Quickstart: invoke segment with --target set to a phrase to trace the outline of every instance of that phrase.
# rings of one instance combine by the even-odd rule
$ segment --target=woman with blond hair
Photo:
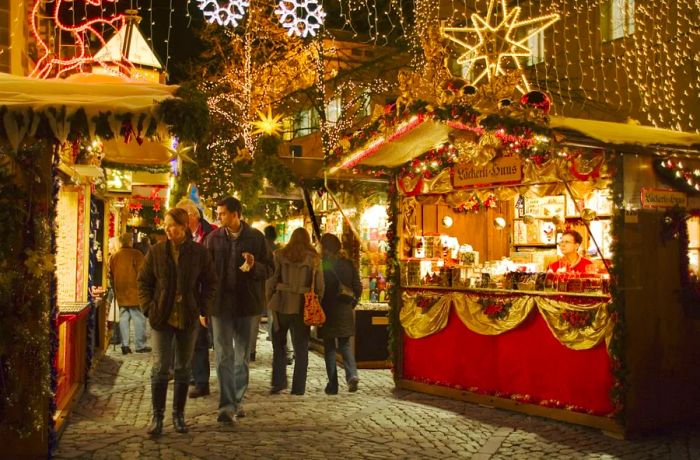
[[[138,277],[139,302],[152,328],[151,338],[153,351],[151,377],[153,416],[147,431],[152,436],[162,435],[169,369],[174,368],[173,425],[176,432],[183,433],[188,432],[183,418],[191,369],[191,361],[195,343],[198,322],[207,315],[214,296],[217,277],[210,255],[203,246],[192,241],[192,234],[188,226],[188,214],[184,209],[174,208],[166,212],[164,223],[167,240],[153,246],[147,255]]]
[[[312,245],[309,234],[304,228],[297,228],[292,234],[288,244],[275,252],[275,271],[268,285],[271,289],[268,307],[274,314],[272,380],[271,394],[276,394],[288,387],[286,372],[286,343],[287,331],[290,330],[295,358],[291,394],[302,396],[305,392],[308,362],[309,330],[303,319],[304,294],[313,288],[320,299],[323,295],[324,283],[319,254]]]

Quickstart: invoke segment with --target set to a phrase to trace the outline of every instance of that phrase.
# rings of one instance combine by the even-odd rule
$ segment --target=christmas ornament
[[[593,220],[597,217],[597,213],[593,210],[589,208],[584,208],[581,212],[581,217],[585,222],[589,222]]]
[[[326,14],[318,0],[280,0],[278,7],[274,12],[279,16],[279,21],[282,26],[288,30],[289,37],[294,34],[305,39],[308,35],[315,36],[317,31],[322,25]]]
[[[210,23],[218,23],[219,25],[237,27],[240,21],[244,16],[249,5],[249,0],[199,0],[199,7],[203,12],[204,18]]]
[[[282,115],[272,115],[271,109],[272,108],[268,107],[267,115],[261,112],[258,112],[259,120],[255,122],[252,122],[252,125],[257,128],[252,134],[257,134],[262,133],[275,136],[280,134],[282,127],[281,118],[282,120]]]
[[[531,91],[521,97],[520,102],[521,104],[529,106],[536,108],[540,110],[545,114],[549,113],[551,105],[550,98],[544,93],[540,91]]]
[[[496,11],[496,0],[490,0],[486,16],[482,17],[476,14],[471,15],[473,27],[442,27],[441,32],[443,36],[464,49],[464,53],[458,57],[457,62],[468,66],[477,65],[480,71],[471,82],[475,85],[485,78],[490,81],[501,75],[506,75],[506,68],[515,66],[520,74],[524,88],[518,88],[523,92],[529,89],[529,83],[522,72],[521,58],[530,56],[532,53],[528,46],[528,39],[550,26],[559,19],[559,15],[552,14],[520,21],[519,17],[521,9],[519,6],[509,10],[506,0],[500,0],[501,14],[502,19],[499,23]],[[471,44],[466,36],[476,37],[476,44]]]

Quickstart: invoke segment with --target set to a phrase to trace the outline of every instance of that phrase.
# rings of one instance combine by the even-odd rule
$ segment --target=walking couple
[[[242,207],[240,201],[228,196],[217,204],[217,214],[221,227],[212,231],[201,244],[193,242],[187,211],[179,208],[169,210],[164,219],[167,241],[157,244],[149,251],[138,279],[140,304],[152,327],[153,363],[151,379],[153,416],[147,433],[159,436],[162,432],[169,371],[172,365],[174,372],[173,425],[177,432],[185,433],[184,411],[191,372],[191,363],[200,324],[206,327],[212,325],[220,393],[218,422],[233,423],[237,416],[245,415],[242,404],[248,386],[250,347],[253,321],[262,313],[265,281],[273,271],[272,257],[267,248],[264,236],[241,219]]]

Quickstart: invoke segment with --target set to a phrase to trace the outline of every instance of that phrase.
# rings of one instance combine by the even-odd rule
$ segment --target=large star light
[[[470,83],[477,84],[485,77],[490,81],[498,76],[507,74],[506,70],[509,61],[519,72],[526,91],[530,90],[528,81],[522,71],[521,58],[530,56],[532,52],[528,46],[528,40],[560,19],[558,14],[551,14],[519,21],[519,16],[521,11],[521,7],[514,7],[509,12],[506,0],[499,0],[502,18],[500,22],[496,13],[497,0],[490,0],[486,17],[482,17],[476,14],[471,15],[473,27],[440,27],[441,34],[446,38],[464,48],[464,53],[456,60],[460,64],[465,64],[472,66],[480,62],[483,64],[483,69]],[[467,41],[467,37],[474,38],[476,35],[477,40],[476,45]]]
[[[254,127],[258,128],[252,134],[257,134],[261,133],[271,135],[279,135],[282,128],[282,124],[281,121],[282,115],[272,115],[271,108],[268,107],[267,115],[261,112],[258,112],[259,120],[251,123]]]

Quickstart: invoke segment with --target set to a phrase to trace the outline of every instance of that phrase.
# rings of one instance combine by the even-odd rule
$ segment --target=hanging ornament
[[[273,136],[278,136],[282,128],[282,122],[281,124],[282,114],[272,115],[271,107],[268,107],[267,115],[261,112],[258,112],[259,120],[251,123],[256,129],[252,134],[265,134]]]
[[[481,16],[475,13],[471,15],[472,27],[442,27],[440,31],[445,38],[455,43],[464,50],[457,60],[457,63],[470,66],[476,63],[480,71],[470,83],[475,85],[485,78],[490,81],[507,74],[506,69],[511,65],[515,66],[524,86],[518,88],[523,92],[529,89],[529,84],[522,70],[521,59],[533,55],[528,45],[529,39],[550,26],[559,19],[559,15],[553,14],[522,20],[519,17],[522,8],[517,6],[509,9],[506,0],[490,0],[486,16]],[[496,13],[500,4],[501,15]]]
[[[204,18],[210,23],[218,23],[219,25],[237,27],[240,21],[244,16],[249,5],[249,0],[199,0],[199,7],[203,12]]]
[[[520,102],[521,104],[536,108],[540,110],[545,114],[549,113],[551,105],[550,99],[544,92],[538,91],[531,91],[521,97]]]
[[[282,26],[288,30],[289,37],[294,34],[303,38],[307,37],[308,35],[315,36],[317,31],[322,25],[326,14],[318,0],[280,0],[278,6],[274,13],[279,16],[279,21]]]

